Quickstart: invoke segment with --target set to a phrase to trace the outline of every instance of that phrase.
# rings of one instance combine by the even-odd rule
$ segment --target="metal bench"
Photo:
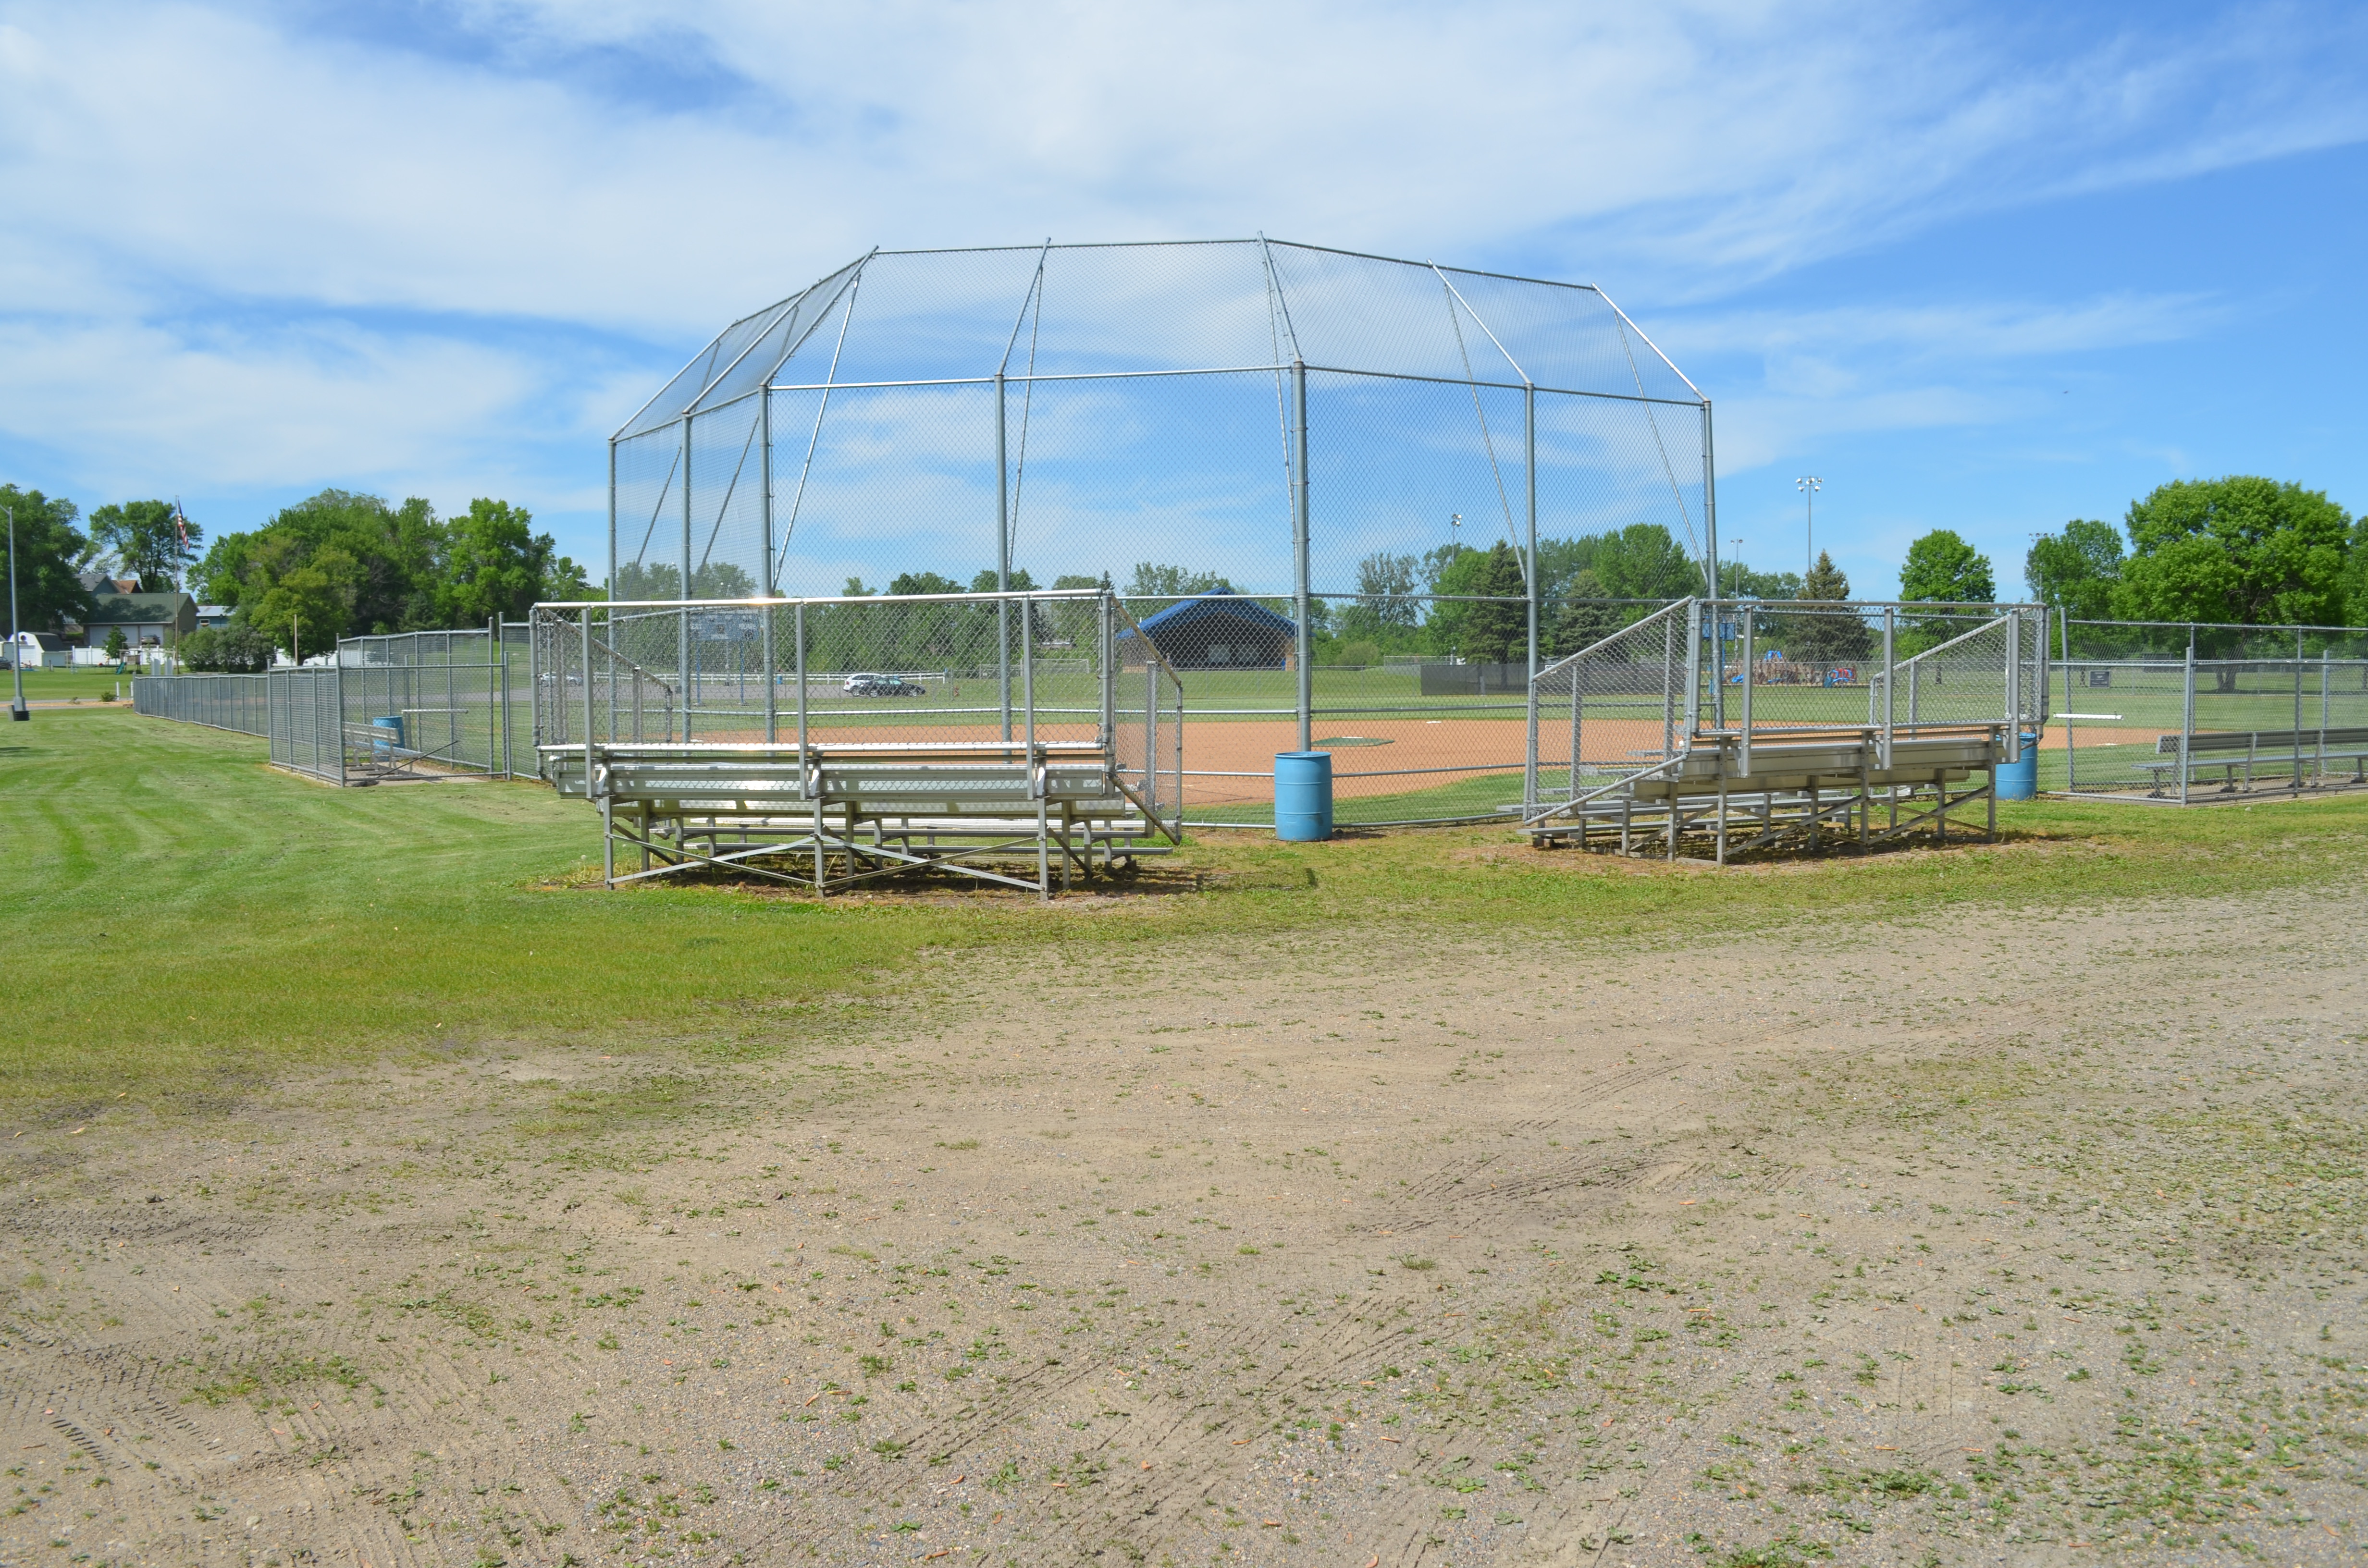
[[[1055,857],[1064,890],[1076,872],[1132,875],[1141,856],[1168,853],[1174,834],[1130,795],[1107,748],[1096,742],[987,742],[817,744],[555,744],[541,747],[544,774],[564,796],[588,799],[602,809],[606,843],[604,875],[610,886],[704,865],[827,891],[928,866],[1050,896]],[[978,862],[1033,858],[1032,879]],[[784,857],[812,860],[810,875],[755,863]],[[640,857],[640,869],[619,873],[613,861],[619,845]]]
[[[2157,754],[2175,758],[2168,762],[2135,765],[2134,772],[2151,776],[2150,796],[2162,799],[2169,776],[2187,768],[2186,778],[2194,779],[2205,769],[2218,768],[2224,776],[2218,793],[2239,793],[2238,771],[2242,772],[2242,789],[2250,790],[2256,767],[2265,767],[2290,775],[2293,789],[2301,789],[2304,764],[2316,764],[2322,775],[2328,761],[2349,761],[2354,765],[2353,783],[2368,783],[2368,727],[2250,732],[2215,732],[2184,735],[2169,733],[2157,736]]]

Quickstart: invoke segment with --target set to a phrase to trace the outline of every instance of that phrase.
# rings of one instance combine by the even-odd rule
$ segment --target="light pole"
[[[1814,494],[1822,488],[1822,480],[1815,476],[1804,476],[1796,480],[1796,488],[1804,494],[1804,575],[1815,569],[1814,537]]]
[[[28,722],[30,716],[23,693],[21,667],[22,650],[17,622],[17,570],[13,509],[13,506],[6,508],[8,519],[10,624],[10,660],[14,688],[14,700],[11,710],[11,722]]]
[[[1742,552],[1746,540],[1742,536],[1736,536],[1729,541],[1733,552],[1729,562],[1736,574],[1735,597],[1745,597],[1745,579],[1748,569],[1744,564]]]
[[[1463,520],[1461,513],[1451,513],[1451,550],[1450,560],[1451,563],[1460,556],[1460,528]]]

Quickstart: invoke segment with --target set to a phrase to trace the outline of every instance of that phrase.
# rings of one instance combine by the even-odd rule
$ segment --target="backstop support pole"
[[[1539,711],[1536,681],[1540,668],[1540,594],[1537,518],[1536,438],[1536,387],[1524,380],[1525,455],[1524,459],[1527,557],[1525,567],[1526,594],[1528,690],[1524,797],[1528,811],[1534,811],[1539,790]]]
[[[1296,692],[1299,751],[1312,750],[1312,639],[1310,626],[1310,536],[1306,366],[1295,357],[1291,369],[1295,426],[1295,468],[1293,495],[1294,597],[1297,680]]]
[[[775,564],[773,493],[771,460],[772,445],[769,382],[771,378],[768,372],[767,386],[760,393],[760,486],[761,528],[765,554],[760,581],[761,591],[768,598],[778,595],[778,577]],[[768,661],[768,679],[772,669]]]
[[[1010,557],[1009,499],[1005,374],[1000,367],[996,375],[996,454],[997,483],[997,592],[1010,592]],[[1010,606],[1007,600],[998,602],[998,665],[1002,739],[1008,743],[1013,738],[1010,665]]]
[[[686,413],[683,421],[681,460],[682,482],[680,578],[682,597],[687,600],[692,597],[692,416]],[[678,661],[677,682],[682,697],[682,741],[687,744],[691,740],[691,708],[696,696],[690,672],[690,638],[688,608],[678,611]]]

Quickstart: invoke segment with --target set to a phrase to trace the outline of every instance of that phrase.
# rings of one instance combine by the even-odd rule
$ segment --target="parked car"
[[[855,673],[846,677],[842,689],[846,695],[857,697],[912,697],[925,695],[927,689],[923,686],[894,676],[873,673]]]

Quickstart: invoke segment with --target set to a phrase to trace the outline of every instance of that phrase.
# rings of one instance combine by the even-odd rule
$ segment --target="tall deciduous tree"
[[[1590,563],[1611,597],[1668,601],[1703,592],[1703,571],[1660,523],[1639,523],[1600,539]]]
[[[280,512],[260,529],[220,536],[195,574],[212,601],[256,609],[255,622],[274,636],[285,637],[285,628],[273,631],[260,605],[286,577],[302,573],[302,580],[281,596],[327,614],[334,608],[342,633],[389,632],[439,625],[436,592],[446,532],[427,501],[415,497],[395,507],[376,496],[328,489]]]
[[[552,535],[534,533],[529,511],[499,499],[472,499],[469,510],[444,524],[444,548],[435,595],[438,619],[448,627],[483,626],[489,619],[522,619],[535,602],[575,597],[571,590],[583,575],[574,562],[557,553]]]
[[[101,506],[88,517],[94,544],[113,557],[120,570],[137,578],[142,591],[161,592],[172,590],[180,574],[196,559],[195,545],[202,540],[202,530],[193,523],[186,526],[186,538],[171,503],[154,499]]]
[[[93,556],[94,546],[75,527],[79,508],[65,497],[49,497],[38,489],[25,490],[12,484],[0,484],[0,505],[13,513],[19,626],[25,631],[54,631],[92,612],[96,606],[79,575]],[[6,549],[6,520],[0,518],[0,549]]]
[[[2324,494],[2256,476],[2233,476],[2215,480],[2175,482],[2160,486],[2130,507],[2124,524],[2134,551],[2122,572],[2124,610],[2133,619],[2262,625],[2333,623],[2343,614],[2345,567],[2352,518]]]
[[[2034,541],[2026,556],[2025,581],[2041,604],[2066,611],[2071,619],[2100,620],[2111,617],[2121,581],[2124,558],[2121,534],[2110,524],[2097,520],[2073,519],[2059,533],[2044,535]]]
[[[1987,604],[1996,600],[1996,587],[1990,561],[1952,529],[1934,529],[1912,542],[1900,573],[1900,597],[1907,601]]]

